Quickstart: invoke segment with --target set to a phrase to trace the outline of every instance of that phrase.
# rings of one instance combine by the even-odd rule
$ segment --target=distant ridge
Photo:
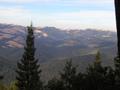
[[[101,53],[103,58],[102,59],[104,65],[109,65],[113,66],[113,59],[116,55],[117,41],[116,32],[99,30],[94,29],[78,30],[63,30],[53,27],[45,27],[41,28],[37,27],[34,27],[35,33],[35,44],[37,52],[36,51],[36,56],[41,64],[42,69],[44,70],[43,75],[43,79],[47,78],[46,79],[48,80],[51,76],[57,75],[58,74],[53,72],[61,70],[61,67],[63,67],[63,62],[64,64],[65,60],[72,58],[75,64],[79,64],[81,69],[79,70],[85,70],[85,68],[89,64],[94,61],[94,57],[98,49]],[[20,59],[22,55],[26,37],[26,27],[18,25],[8,24],[0,24],[0,67],[1,69],[3,74],[8,75],[6,76],[5,77],[6,81],[4,82],[10,82],[13,78],[14,80],[16,63]],[[48,74],[45,73],[49,73],[49,75],[49,77],[45,75],[48,75]],[[54,68],[57,66],[58,66],[56,69]],[[5,72],[2,70],[6,70],[6,72]],[[83,63],[85,66],[84,68]],[[52,65],[51,66],[51,67],[48,66]],[[51,74],[55,73],[54,74],[54,75]]]

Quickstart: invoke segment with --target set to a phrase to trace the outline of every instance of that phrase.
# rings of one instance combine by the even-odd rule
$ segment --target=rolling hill
[[[36,58],[38,58],[41,65],[41,67],[43,71],[43,79],[47,80],[51,77],[57,76],[57,73],[61,70],[64,65],[65,61],[72,58],[73,62],[75,65],[79,65],[79,70],[81,71],[85,71],[85,68],[94,61],[95,55],[98,50],[101,52],[101,56],[103,64],[104,65],[109,65],[113,66],[113,59],[116,55],[117,38],[115,32],[99,30],[91,29],[81,30],[63,30],[53,27],[46,27],[42,28],[38,27],[34,27],[36,54]],[[24,50],[23,50],[25,43],[26,35],[27,35],[26,31],[26,27],[20,26],[21,25],[4,24],[0,24],[0,69],[2,74],[5,75],[5,82],[9,82],[15,78],[15,72],[16,64],[20,59],[22,56]]]

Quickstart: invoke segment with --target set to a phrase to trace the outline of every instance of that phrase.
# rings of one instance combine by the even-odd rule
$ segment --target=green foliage
[[[72,60],[68,61],[67,61],[63,70],[64,71],[60,73],[61,78],[60,76],[62,83],[63,81],[63,83],[65,90],[82,90],[83,84],[83,74],[81,73],[77,73],[77,68],[78,67],[74,66],[73,67]]]
[[[116,76],[117,80],[119,80],[120,83],[120,58],[118,57],[116,57],[115,60],[115,71],[117,78]]]
[[[81,73],[78,73],[75,78],[73,82],[73,89],[71,90],[75,89],[73,90],[84,90],[86,86],[85,85],[85,75]]]
[[[116,85],[115,75],[115,71],[110,67],[108,67],[107,73],[106,73],[104,82],[105,86],[104,84],[104,90],[116,90],[116,86],[115,83]]]
[[[96,55],[96,59],[93,65],[90,65],[87,70],[86,81],[87,88],[89,88],[93,90],[100,90],[98,89],[103,90],[104,90],[104,84],[105,76],[107,72],[107,68],[102,67],[100,59],[100,54],[99,51]]]
[[[0,90],[7,90],[7,87],[1,83],[0,84]]]
[[[10,85],[8,90],[18,90],[18,87],[16,86],[17,82],[15,81],[16,82],[12,82]]]
[[[10,84],[9,88],[7,88],[2,84],[0,84],[0,90],[119,90],[120,88],[120,60],[117,56],[117,58],[115,58],[115,70],[110,67],[103,67],[101,61],[100,57],[100,53],[99,51],[96,55],[95,62],[93,64],[88,66],[86,73],[82,73],[77,71],[77,67],[73,65],[72,60],[66,62],[62,72],[60,72],[60,78],[56,79],[57,78],[54,78],[48,81],[47,86],[46,84],[43,88],[40,78],[38,76],[40,75],[36,75],[39,73],[32,74],[34,73],[30,70],[40,71],[39,70],[36,66],[37,61],[31,64],[30,63],[30,67],[28,67],[29,63],[28,64],[29,59],[27,60],[24,58],[20,61],[23,63],[18,63],[18,68],[17,73],[19,77],[17,77],[17,81]],[[26,77],[27,75],[32,77],[32,79],[28,77]],[[29,55],[27,51],[25,55],[28,55]],[[31,72],[33,73],[28,73]],[[31,86],[28,85],[30,84]],[[23,56],[25,57],[27,56]],[[31,55],[30,56],[31,58]]]
[[[77,73],[77,68],[75,65],[74,67],[71,59],[69,62],[68,60],[65,64],[65,66],[62,72],[60,72],[60,78],[59,79],[53,78],[52,80],[48,81],[48,84],[46,86],[46,90],[83,90],[84,81],[83,83],[84,79],[84,77],[82,73]]]
[[[115,75],[114,70],[110,67],[103,67],[101,63],[100,56],[101,58],[100,53],[99,51],[96,55],[96,59],[94,63],[92,64],[94,65],[90,65],[87,69],[86,78],[85,82],[86,80],[85,85],[86,83],[86,89],[89,90],[89,89],[96,90],[114,90],[115,84]]]
[[[16,71],[17,73],[17,78],[16,76],[17,82],[17,84],[16,84],[18,88],[18,90],[41,90],[42,88],[42,83],[40,79],[40,76],[41,70],[38,68],[41,67],[37,64],[38,62],[39,61],[35,59],[35,55],[34,40],[34,34],[33,30],[32,25],[31,26],[26,29],[28,29],[28,33],[26,41],[26,45],[24,49],[25,49],[23,56],[20,62],[18,62],[17,67],[18,67]]]
[[[63,70],[60,74],[60,79],[57,79],[53,78],[52,80],[48,81],[48,85],[47,83],[45,90],[119,90],[119,87],[116,82],[117,82],[116,79],[116,73],[114,73],[118,71],[114,70],[110,67],[103,67],[101,61],[101,57],[100,52],[97,52],[95,60],[95,62],[87,68],[87,72],[83,74],[84,73],[78,72],[77,71],[77,67],[73,66],[73,64],[71,60],[66,62],[65,65],[65,66]],[[118,62],[115,63],[118,64]],[[119,68],[118,69],[119,71]]]
[[[119,56],[115,58],[115,73],[116,85],[117,89],[120,89],[120,57]]]
[[[45,90],[65,90],[64,85],[63,87],[63,82],[62,82],[59,80],[55,78],[53,78],[53,79],[48,81],[48,83],[45,88],[47,89]]]
[[[96,55],[95,62],[94,63],[94,67],[99,67],[97,66],[101,67],[101,58],[99,50]]]
[[[75,68],[72,64],[72,61],[70,60],[71,61],[67,61],[63,70],[64,71],[60,73],[61,79],[64,85],[65,89],[66,90],[73,90],[74,85],[74,81],[77,75],[76,66]]]

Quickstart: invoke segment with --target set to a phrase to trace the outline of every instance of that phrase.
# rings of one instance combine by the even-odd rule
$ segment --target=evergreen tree
[[[104,90],[105,84],[105,77],[107,73],[107,67],[102,67],[100,57],[100,52],[97,52],[96,57],[96,59],[93,65],[90,65],[87,70],[86,81],[86,89],[89,90]]]
[[[66,90],[78,90],[76,89],[77,87],[75,86],[79,84],[76,82],[77,75],[78,75],[76,70],[77,68],[72,65],[72,61],[70,60],[71,61],[67,61],[64,68],[62,73],[60,73],[61,81],[63,82],[65,89]],[[79,85],[79,87],[80,87],[80,86]]]
[[[74,82],[73,85],[73,90],[85,90],[86,85],[85,84],[85,74],[84,74],[80,72],[79,72],[75,78],[73,82]]]
[[[116,90],[116,86],[115,83],[116,85],[115,76],[115,71],[110,67],[109,66],[106,74],[105,77],[105,86],[104,90]]]
[[[42,88],[42,83],[40,79],[41,70],[38,68],[41,67],[37,64],[38,62],[39,61],[35,59],[35,54],[34,39],[34,34],[33,30],[32,25],[29,27],[27,27],[28,33],[26,40],[26,46],[24,47],[24,51],[25,50],[22,58],[20,62],[17,63],[17,67],[18,67],[16,71],[17,75],[16,80],[17,78],[17,84],[16,84],[18,88],[18,90],[41,90]]]
[[[55,78],[51,79],[53,80],[49,80],[47,86],[46,85],[45,90],[65,90],[64,86],[62,81]]]

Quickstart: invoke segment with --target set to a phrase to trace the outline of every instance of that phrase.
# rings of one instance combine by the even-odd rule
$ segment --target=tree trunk
[[[115,0],[115,6],[116,18],[116,22],[117,32],[118,44],[118,57],[120,57],[120,0]]]

